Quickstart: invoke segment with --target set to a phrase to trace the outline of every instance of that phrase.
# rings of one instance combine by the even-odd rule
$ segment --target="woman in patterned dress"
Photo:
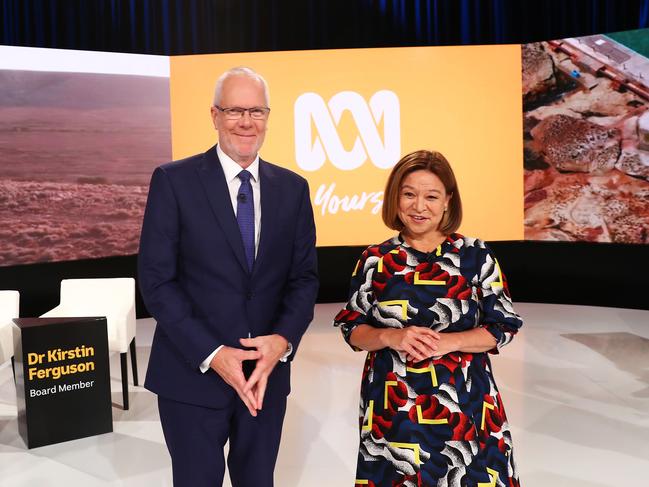
[[[523,322],[513,309],[506,281],[493,254],[481,240],[456,233],[462,218],[461,200],[455,177],[447,160],[439,152],[417,151],[402,158],[393,169],[387,182],[382,216],[385,224],[400,234],[382,243],[368,247],[362,254],[353,272],[348,302],[333,321],[353,349],[369,351],[362,373],[360,412],[360,441],[355,486],[519,487],[519,482],[512,452],[511,434],[499,392],[494,379],[488,353],[496,353],[513,338]]]

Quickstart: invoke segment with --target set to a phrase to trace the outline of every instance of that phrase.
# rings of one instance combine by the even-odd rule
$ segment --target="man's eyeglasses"
[[[265,107],[253,107],[249,108],[235,107],[231,107],[225,108],[218,106],[214,106],[224,114],[226,119],[231,120],[237,120],[243,117],[246,111],[252,119],[257,120],[265,120],[268,116],[271,108]]]

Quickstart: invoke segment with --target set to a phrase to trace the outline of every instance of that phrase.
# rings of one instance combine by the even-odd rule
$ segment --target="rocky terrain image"
[[[646,128],[649,124],[649,59],[604,36],[590,36],[582,38],[527,44],[522,49],[524,124],[525,205],[525,239],[552,240],[632,243],[649,243],[649,141]]]
[[[138,76],[0,70],[0,266],[59,260],[70,260],[136,253],[150,176],[156,166],[171,159],[169,83],[167,78]]]

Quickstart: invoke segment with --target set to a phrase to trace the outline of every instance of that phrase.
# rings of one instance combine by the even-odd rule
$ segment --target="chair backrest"
[[[126,352],[131,341],[135,336],[135,280],[131,278],[90,278],[86,279],[66,279],[61,281],[60,296],[60,305],[56,308],[58,316],[106,316],[107,320],[109,347],[112,351]]]
[[[101,308],[109,310],[120,309],[124,307],[129,307],[135,298],[135,282],[133,278],[88,278],[86,279],[66,279],[61,281],[60,294],[60,304],[65,306],[72,305],[77,309],[94,309]]]
[[[13,340],[13,319],[19,317],[19,292],[14,290],[0,290],[0,364],[8,360],[13,356],[13,351],[14,347]]]

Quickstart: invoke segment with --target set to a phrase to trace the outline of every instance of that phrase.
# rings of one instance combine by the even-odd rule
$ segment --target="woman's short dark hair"
[[[447,235],[456,232],[462,222],[462,205],[459,191],[454,173],[447,159],[440,153],[435,151],[419,150],[406,155],[393,167],[386,184],[382,212],[382,217],[385,225],[394,230],[403,231],[404,225],[398,215],[400,192],[401,187],[406,176],[414,171],[425,170],[435,174],[441,181],[445,188],[446,192],[450,197],[447,209],[439,225],[439,230],[442,234]]]

